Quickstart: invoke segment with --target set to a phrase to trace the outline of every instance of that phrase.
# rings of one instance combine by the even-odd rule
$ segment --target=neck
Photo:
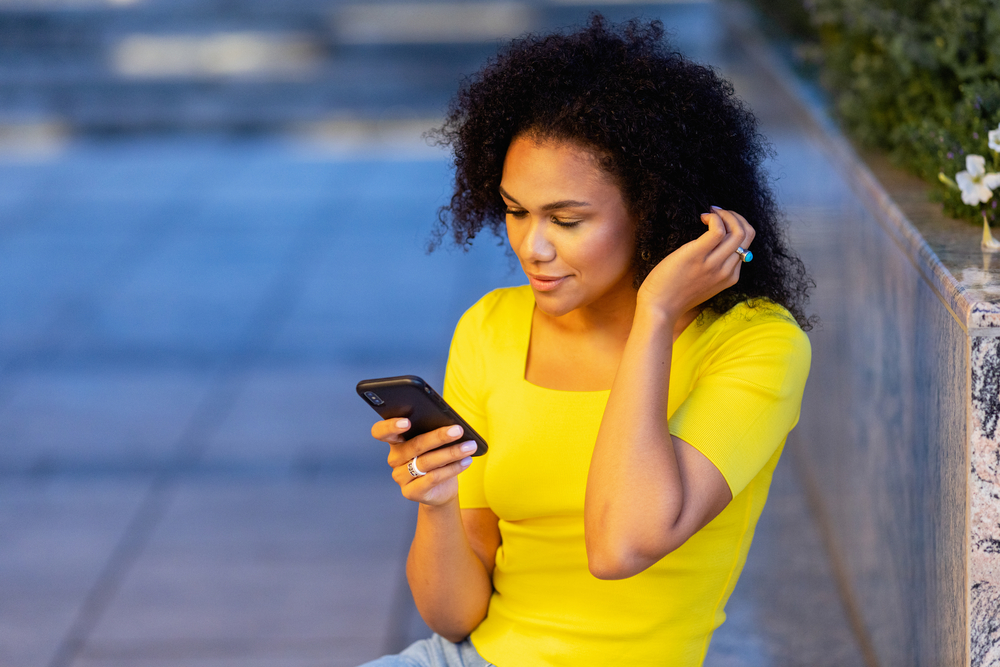
[[[558,316],[540,313],[544,317],[548,318],[553,325],[567,334],[606,335],[626,340],[630,331],[636,308],[636,291],[630,288],[606,295],[599,301]]]
[[[629,291],[559,316],[553,316],[538,310],[538,316],[546,318],[558,329],[568,334],[575,335],[579,334],[605,336],[618,339],[624,344],[630,334],[636,311],[636,290]],[[694,308],[681,316],[675,323],[673,330],[673,340],[676,340],[701,312],[701,308]]]

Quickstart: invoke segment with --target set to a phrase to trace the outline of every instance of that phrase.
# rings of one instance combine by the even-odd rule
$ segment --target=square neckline
[[[522,314],[520,320],[517,324],[521,329],[518,333],[518,358],[519,380],[528,386],[546,392],[555,392],[568,395],[606,395],[610,393],[611,388],[595,390],[571,390],[550,388],[536,384],[526,379],[527,369],[527,363],[534,312],[537,305],[529,286],[525,286],[531,298],[527,300],[528,306]],[[700,318],[700,314],[686,326],[674,342],[675,352],[678,344],[687,337],[691,331],[697,329],[696,324]]]

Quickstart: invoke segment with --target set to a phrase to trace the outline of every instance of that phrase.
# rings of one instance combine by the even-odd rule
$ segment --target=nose
[[[555,245],[546,237],[546,223],[533,218],[527,225],[527,228],[519,246],[518,253],[523,262],[542,263],[550,261],[556,257]]]

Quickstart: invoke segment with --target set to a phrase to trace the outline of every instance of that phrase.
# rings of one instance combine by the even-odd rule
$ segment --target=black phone
[[[471,456],[481,456],[489,450],[486,441],[420,377],[412,375],[391,377],[363,380],[357,384],[356,391],[383,419],[406,418],[411,422],[411,427],[404,435],[408,438],[446,426],[457,424],[461,425],[464,431],[461,441],[472,440],[477,444],[477,450]]]

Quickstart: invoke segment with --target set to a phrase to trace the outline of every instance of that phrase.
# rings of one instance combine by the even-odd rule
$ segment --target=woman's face
[[[572,143],[558,140],[538,140],[524,136],[513,139],[505,157],[500,192],[507,207],[506,228],[509,241],[528,277],[539,309],[553,316],[560,316],[580,308],[615,308],[623,298],[635,301],[631,265],[634,249],[634,225],[627,211],[619,188],[599,165],[593,153]]]

